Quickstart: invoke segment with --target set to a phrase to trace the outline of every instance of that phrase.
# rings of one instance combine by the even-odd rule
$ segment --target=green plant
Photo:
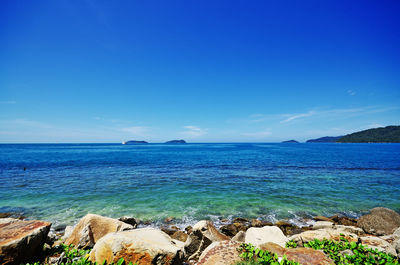
[[[254,245],[248,244],[241,244],[239,251],[241,252],[240,256],[244,261],[236,265],[294,265],[299,265],[299,263],[292,261],[286,260],[288,259],[284,256],[280,259],[277,254],[262,250],[253,246]]]
[[[297,243],[292,240],[288,241],[286,244],[286,248],[297,248]]]
[[[64,259],[61,265],[99,265],[96,263],[94,263],[88,260],[90,250],[79,250],[75,248],[74,249],[74,245],[66,245],[62,244],[52,249],[51,253],[54,254],[58,253],[59,254],[64,255]],[[120,258],[116,263],[109,264],[111,265],[140,265],[136,263],[134,264],[132,262],[126,263],[124,259]],[[28,263],[25,265],[43,265],[46,263],[39,262],[36,262],[32,263]],[[106,261],[104,261],[102,265],[106,265]]]
[[[361,244],[354,242],[350,242],[342,236],[339,241],[334,241],[325,239],[321,240],[316,239],[304,244],[304,246],[318,250],[323,250],[335,263],[339,265],[350,264],[365,264],[369,265],[376,264],[385,264],[390,265],[399,264],[398,260],[395,256],[379,251],[375,249],[368,248]],[[345,250],[352,250],[353,255],[344,254],[340,253]]]
[[[391,265],[399,265],[399,260],[395,256],[370,248],[356,242],[349,242],[342,234],[339,241],[328,240],[326,239],[320,240],[316,239],[304,244],[303,246],[317,250],[321,250],[326,254],[338,265],[365,265],[378,265],[382,264]],[[244,260],[235,265],[264,265],[271,264],[275,265],[282,264],[299,264],[299,263],[287,260],[285,256],[280,259],[279,260],[277,255],[270,252],[261,250],[249,244],[242,244],[239,250],[241,252],[240,257]],[[286,245],[287,248],[296,248],[297,244],[293,241],[289,241]],[[343,252],[346,250],[350,250],[347,254]]]

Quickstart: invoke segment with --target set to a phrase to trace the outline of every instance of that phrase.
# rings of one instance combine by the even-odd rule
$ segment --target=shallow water
[[[252,218],[258,217],[270,221],[285,218],[295,222],[314,215],[331,215],[339,213],[355,217],[376,206],[385,206],[400,212],[400,144],[256,144],[197,144],[175,145],[158,144],[138,145],[104,144],[0,144],[0,212],[17,211],[29,217],[70,224],[89,212],[114,217],[129,215],[144,220],[160,221],[169,216],[174,216],[182,226],[204,218],[216,220],[238,216]]]

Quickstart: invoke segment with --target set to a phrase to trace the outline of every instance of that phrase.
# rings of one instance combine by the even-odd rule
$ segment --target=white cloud
[[[280,121],[280,123],[286,123],[297,119],[311,116],[317,113],[314,111],[310,111],[306,113],[296,114],[289,114],[284,116],[289,116],[284,120]]]
[[[189,126],[184,126],[184,128],[186,130],[181,133],[187,137],[192,138],[194,138],[199,137],[205,135],[207,133],[206,130],[196,126],[188,125]]]
[[[357,95],[356,94],[356,92],[352,90],[347,90],[347,93],[351,96]]]

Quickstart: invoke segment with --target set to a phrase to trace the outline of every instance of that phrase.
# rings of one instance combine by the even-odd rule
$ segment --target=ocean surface
[[[374,207],[383,206],[400,212],[400,144],[281,144],[255,143],[194,144],[176,145],[159,144],[137,145],[103,144],[0,144],[0,212],[18,212],[28,217],[51,221],[57,224],[72,224],[87,213],[95,213],[111,217],[130,216],[160,224],[165,217],[174,216],[178,225],[192,224],[201,219],[210,219],[218,223],[220,219],[237,217],[256,218],[272,221],[283,219],[299,224],[311,216],[341,214],[356,217]]]

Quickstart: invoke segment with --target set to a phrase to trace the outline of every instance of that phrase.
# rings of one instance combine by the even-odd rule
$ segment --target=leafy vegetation
[[[281,258],[279,258],[277,254],[257,248],[250,244],[241,244],[240,249],[239,249],[242,253],[241,252],[240,257],[245,261],[237,263],[236,265],[270,265],[268,264],[275,265],[301,265],[297,262],[287,260],[285,256]]]
[[[340,241],[326,240],[327,239],[321,240],[316,239],[305,244],[303,246],[317,250],[321,250],[326,254],[338,265],[347,265],[351,264],[358,265],[364,264],[369,265],[376,265],[380,264],[393,265],[399,264],[399,260],[395,256],[373,249],[368,248],[364,245],[349,241],[341,236]],[[279,260],[277,255],[268,251],[264,251],[249,244],[242,244],[240,248],[240,257],[244,260],[235,265],[275,265],[288,264],[293,265],[299,263],[287,260],[285,256],[280,259]],[[287,248],[296,248],[297,244],[293,241],[289,241],[286,245]]]
[[[338,139],[337,142],[346,143],[367,143],[371,142],[380,143],[400,143],[400,126],[386,126],[388,127],[370,129],[350,134],[349,134]]]
[[[399,264],[398,260],[395,256],[379,251],[375,249],[371,249],[361,244],[354,242],[348,242],[348,240],[341,236],[340,241],[325,240],[320,240],[316,239],[305,244],[304,246],[318,250],[323,250],[335,263],[340,265],[349,264],[365,264],[369,265],[376,264],[385,264],[390,265]],[[351,250],[352,255],[342,253],[346,250]]]
[[[64,265],[97,265],[97,263],[94,263],[88,260],[90,250],[79,250],[77,249],[72,245],[67,246],[67,245],[62,244],[52,249],[50,254],[54,255],[56,254],[60,254],[63,258],[61,263],[59,264]],[[126,263],[124,259],[122,258],[112,265],[138,265],[137,263],[133,264],[132,262]],[[44,262],[36,262],[32,263],[28,263],[25,265],[42,265],[47,264]],[[105,260],[102,265],[106,264]]]

